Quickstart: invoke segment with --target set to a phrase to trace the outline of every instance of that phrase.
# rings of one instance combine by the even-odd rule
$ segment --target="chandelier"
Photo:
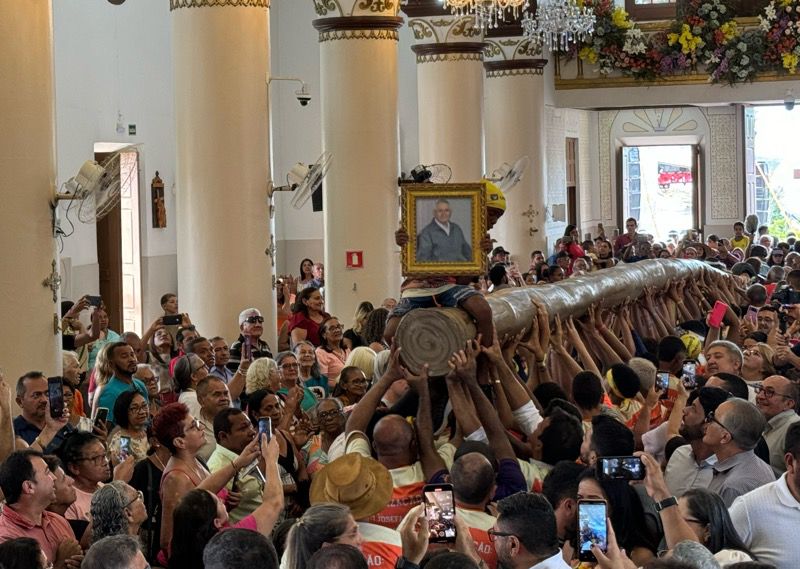
[[[571,43],[583,41],[593,33],[596,19],[593,10],[585,6],[579,7],[574,0],[538,0],[535,18],[527,13],[522,21],[523,30],[526,37],[539,45],[547,46],[551,52],[560,51],[566,51]]]
[[[445,8],[449,7],[453,13],[459,15],[474,14],[477,22],[482,29],[498,27],[499,23],[506,20],[509,15],[516,19],[521,11],[529,7],[529,0],[441,0]]]

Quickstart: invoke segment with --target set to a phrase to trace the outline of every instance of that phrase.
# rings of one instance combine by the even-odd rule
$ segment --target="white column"
[[[18,377],[27,371],[37,370],[49,375],[61,375],[60,335],[53,329],[57,308],[54,291],[42,285],[58,262],[52,230],[51,204],[56,183],[55,168],[53,60],[51,0],[25,0],[0,2],[0,141],[0,186],[3,200],[0,209],[0,241],[4,244],[0,262],[0,312],[5,323],[0,329],[0,365],[12,390]]]
[[[385,297],[398,295],[401,280],[398,253],[393,237],[398,223],[399,127],[398,108],[397,31],[403,20],[397,16],[397,1],[377,4],[378,13],[358,6],[372,3],[354,2],[350,12],[333,11],[334,16],[314,20],[313,25],[319,32],[320,51],[323,148],[332,154],[332,162],[324,183],[324,202],[326,310],[348,323],[360,301],[368,300],[377,305]],[[346,269],[346,251],[363,251],[363,268]],[[320,15],[330,15],[327,11],[319,9]]]
[[[412,47],[417,61],[419,136],[419,159],[422,164],[444,163],[451,167],[453,175],[450,182],[474,182],[480,180],[484,171],[483,152],[483,87],[484,81],[482,32],[475,24],[474,16],[454,16],[446,12],[442,14],[441,3],[428,1],[417,7],[408,6],[403,9],[411,17],[409,24],[418,42]]]
[[[269,73],[269,0],[252,0],[246,3],[235,0],[217,0],[212,7],[204,0],[171,0],[177,150],[178,290],[181,309],[188,311],[202,334],[223,334],[231,343],[239,333],[237,316],[241,310],[251,306],[260,309],[265,318],[264,335],[274,352],[277,348],[273,265],[264,250],[270,245],[270,219],[266,200],[269,171],[268,77]]]
[[[506,38],[505,40],[489,39],[487,53],[496,55],[484,64],[486,71],[486,108],[485,112],[486,160],[488,173],[505,163],[512,163],[521,156],[529,156],[530,163],[521,180],[515,187],[506,193],[507,209],[492,231],[492,237],[512,253],[512,259],[518,262],[522,271],[527,271],[531,252],[536,249],[545,250],[546,236],[544,228],[546,199],[546,143],[543,69],[548,60],[524,57],[530,55],[522,38]],[[505,54],[497,52],[505,47],[513,54],[523,54],[520,59],[504,58]],[[512,40],[518,40],[517,44],[512,46]]]

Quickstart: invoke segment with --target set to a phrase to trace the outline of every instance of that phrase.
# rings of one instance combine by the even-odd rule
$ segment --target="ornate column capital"
[[[492,78],[523,75],[543,75],[543,69],[547,63],[547,59],[517,59],[515,60],[506,60],[484,61],[484,67],[487,78]]]
[[[400,0],[313,0],[315,10],[318,16],[325,18],[328,17],[353,17],[362,16],[366,17],[385,16],[397,17],[400,6]]]
[[[312,21],[312,25],[319,31],[319,42],[355,39],[373,39],[398,41],[398,29],[403,25],[403,18],[395,16],[345,16],[339,17],[318,18]]]
[[[255,7],[270,8],[270,0],[170,0],[170,12],[182,8],[191,8],[214,7],[228,6],[235,7]]]

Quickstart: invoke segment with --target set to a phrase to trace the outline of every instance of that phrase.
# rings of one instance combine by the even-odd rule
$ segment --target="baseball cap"
[[[503,254],[507,255],[511,253],[510,252],[506,250],[501,246],[497,246],[499,247],[495,247],[492,251],[492,256],[499,254]]]

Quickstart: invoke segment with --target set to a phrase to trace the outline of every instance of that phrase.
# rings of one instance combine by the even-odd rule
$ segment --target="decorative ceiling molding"
[[[172,11],[183,8],[223,7],[225,6],[236,7],[251,7],[270,8],[270,0],[170,0],[170,11]]]

